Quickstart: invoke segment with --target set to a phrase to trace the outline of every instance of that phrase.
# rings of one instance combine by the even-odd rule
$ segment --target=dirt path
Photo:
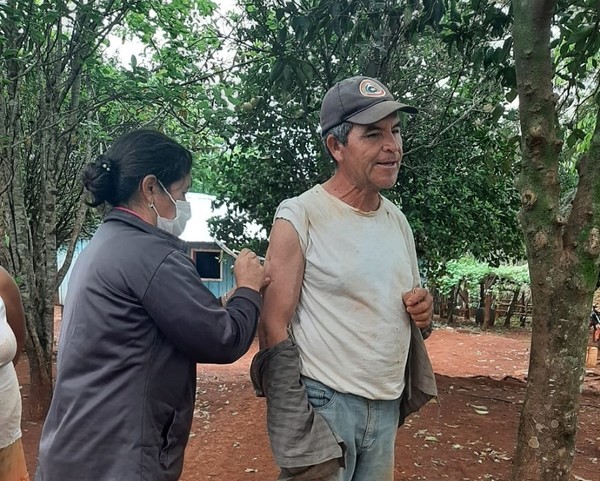
[[[463,481],[472,480],[500,481],[508,480],[515,443],[519,414],[524,394],[530,335],[526,332],[512,332],[508,335],[474,332],[467,330],[437,329],[427,343],[438,381],[440,404],[430,404],[416,414],[398,431],[395,480]],[[220,481],[275,480],[278,472],[271,456],[265,428],[264,400],[255,397],[247,374],[250,361],[256,350],[254,345],[249,353],[235,364],[226,366],[207,365],[199,366],[197,407],[186,458],[182,481],[216,480]],[[588,372],[579,420],[578,443],[573,473],[577,481],[598,481],[600,470],[600,369],[595,369]],[[28,466],[34,471],[40,427],[25,419],[23,425]],[[22,375],[24,402],[27,402],[27,376],[24,362],[19,370]]]

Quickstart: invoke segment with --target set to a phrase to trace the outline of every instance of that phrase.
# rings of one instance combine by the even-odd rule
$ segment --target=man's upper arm
[[[260,347],[264,348],[271,347],[288,338],[287,329],[297,306],[300,294],[304,272],[305,261],[296,229],[290,222],[282,218],[277,218],[274,223],[271,231],[265,263],[265,273],[271,280],[264,293],[259,329]]]

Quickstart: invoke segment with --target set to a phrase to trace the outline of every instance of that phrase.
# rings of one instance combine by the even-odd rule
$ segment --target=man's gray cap
[[[337,82],[326,94],[321,105],[320,122],[322,133],[346,121],[357,124],[366,125],[375,123],[397,111],[401,111],[413,114],[419,112],[416,108],[396,101],[385,85],[372,78],[363,76],[356,76]]]

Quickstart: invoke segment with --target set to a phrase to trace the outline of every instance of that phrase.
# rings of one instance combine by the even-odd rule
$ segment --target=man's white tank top
[[[354,208],[328,193],[318,185],[301,195],[282,202],[274,216],[291,222],[297,232],[305,260],[305,270],[299,302],[291,323],[292,334],[299,348],[302,374],[319,381],[341,392],[350,393],[370,399],[386,400],[400,398],[405,385],[404,377],[411,335],[408,315],[402,301],[402,294],[419,285],[420,280],[412,232],[404,215],[393,203],[382,197],[378,210],[365,213]]]

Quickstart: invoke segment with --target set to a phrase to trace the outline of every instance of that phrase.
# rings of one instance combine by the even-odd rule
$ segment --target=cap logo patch
[[[366,79],[360,83],[359,88],[360,93],[364,96],[369,97],[381,97],[386,95],[385,90],[378,84],[372,80]]]

